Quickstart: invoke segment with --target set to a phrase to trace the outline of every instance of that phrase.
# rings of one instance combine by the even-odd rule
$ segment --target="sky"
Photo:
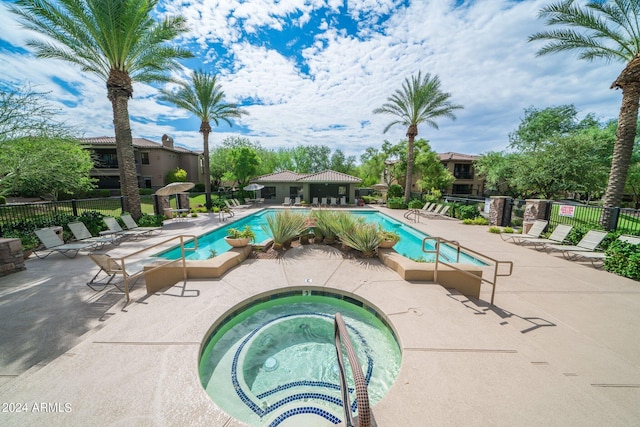
[[[456,111],[456,120],[438,118],[438,129],[420,125],[418,137],[428,140],[434,151],[478,154],[507,149],[510,133],[517,129],[527,107],[543,108],[573,103],[582,116],[592,112],[601,121],[618,118],[622,93],[609,88],[625,65],[619,63],[587,62],[568,52],[538,57],[536,53],[543,43],[528,43],[528,36],[546,29],[544,21],[538,18],[538,11],[550,1],[454,0],[159,0],[158,17],[180,14],[188,20],[189,31],[174,42],[191,50],[196,57],[181,62],[183,69],[174,76],[183,79],[196,69],[216,73],[227,102],[235,102],[249,113],[229,126],[220,125],[209,138],[212,149],[230,135],[248,138],[266,148],[290,148],[300,145],[324,145],[359,159],[367,147],[380,148],[385,140],[395,144],[405,139],[406,128],[398,124],[383,132],[394,116],[373,113],[410,77],[420,72],[439,76],[442,90],[450,94],[450,101],[465,108]],[[0,0],[0,81],[17,85],[29,84],[38,91],[47,92],[47,100],[60,111],[60,118],[82,131],[81,137],[114,136],[112,111],[104,82],[66,62],[36,58],[25,41],[40,36],[21,27],[16,16],[6,10],[7,1]],[[173,136],[175,143],[196,151],[202,150],[202,135],[198,132],[200,121],[185,111],[159,101],[158,85],[135,84],[129,108],[133,136],[160,142],[163,134]]]

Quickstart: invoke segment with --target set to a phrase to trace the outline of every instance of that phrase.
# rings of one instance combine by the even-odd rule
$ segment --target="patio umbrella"
[[[376,190],[377,191],[383,191],[388,189],[388,185],[384,183],[380,183],[372,185],[372,189]]]
[[[250,184],[242,188],[247,191],[254,191],[254,198],[257,198],[255,192],[264,188],[264,185],[253,183]]]
[[[195,186],[195,184],[191,182],[173,182],[157,190],[155,194],[159,196],[169,196],[184,192],[189,190]]]

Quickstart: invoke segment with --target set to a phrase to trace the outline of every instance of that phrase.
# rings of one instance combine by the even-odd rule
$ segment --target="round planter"
[[[235,238],[225,237],[225,240],[230,246],[235,247],[243,247],[248,245],[251,239],[249,238]]]
[[[391,248],[398,242],[394,240],[385,240],[381,242],[378,247],[381,248]]]

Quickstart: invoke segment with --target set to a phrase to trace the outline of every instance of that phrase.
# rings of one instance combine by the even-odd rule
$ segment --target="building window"
[[[151,181],[152,181],[151,177],[143,177],[143,188],[151,189],[152,188],[152,184]]]
[[[452,194],[455,194],[468,195],[472,194],[472,185],[464,184],[454,184],[452,188]]]
[[[141,164],[145,165],[149,165],[150,163],[149,156],[149,152],[141,152]]]
[[[473,172],[472,165],[470,164],[454,164],[454,177],[458,179],[473,179]]]
[[[261,196],[266,199],[275,199],[276,197],[276,187],[274,186],[265,186],[261,191]]]

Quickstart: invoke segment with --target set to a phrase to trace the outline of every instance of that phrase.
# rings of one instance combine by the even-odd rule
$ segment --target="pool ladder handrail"
[[[422,243],[422,252],[435,254],[434,282],[437,282],[438,270],[439,264],[442,264],[476,279],[480,278],[481,282],[484,282],[492,286],[492,291],[490,305],[494,305],[495,292],[497,284],[498,277],[502,277],[511,276],[513,269],[513,261],[500,261],[461,245],[456,241],[449,240],[439,237],[425,237]],[[487,279],[464,270],[448,262],[440,261],[441,254],[445,258],[450,261],[449,258],[440,253],[440,248],[443,243],[456,248],[456,263],[460,263],[460,257],[461,251],[479,258],[483,261],[488,261],[493,264],[493,276],[492,280]],[[425,249],[425,243],[431,240],[435,240],[435,250],[431,250]],[[508,265],[508,272],[499,272],[501,265]]]
[[[334,323],[334,340],[337,354],[342,400],[345,417],[345,427],[377,427],[371,411],[367,388],[367,383],[353,346],[343,319],[340,313],[336,311]],[[355,385],[356,397],[358,409],[358,416],[354,419],[351,415],[349,393],[343,356],[342,353],[342,346],[344,346],[351,369]]]

